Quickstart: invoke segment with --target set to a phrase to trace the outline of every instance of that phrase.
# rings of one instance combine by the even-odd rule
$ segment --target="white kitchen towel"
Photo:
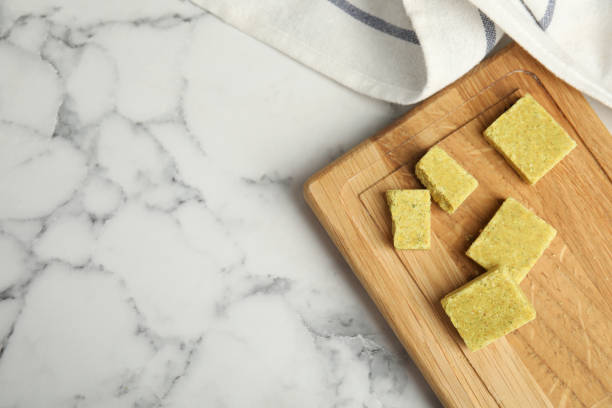
[[[612,107],[612,0],[335,0],[191,0],[234,26],[349,87],[372,97],[403,104],[414,103],[427,97],[458,78],[481,60],[494,46],[505,32],[554,73],[577,88]]]

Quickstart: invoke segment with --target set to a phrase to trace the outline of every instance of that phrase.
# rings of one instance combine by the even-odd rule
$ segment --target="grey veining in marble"
[[[0,9],[0,407],[191,406],[218,407],[410,406],[438,404],[420,375],[399,346],[303,202],[300,191],[304,178],[398,115],[398,108],[358,96],[227,26],[190,3],[178,1],[86,2],[66,0],[7,1]]]

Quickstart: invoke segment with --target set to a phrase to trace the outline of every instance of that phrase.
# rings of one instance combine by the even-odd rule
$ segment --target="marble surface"
[[[228,26],[187,2],[175,0],[92,1],[68,0],[4,0],[0,6],[0,407],[435,407],[439,403],[410,359],[403,351],[303,201],[300,186],[309,175],[407,110],[357,95]],[[612,125],[612,110],[593,104],[608,126]]]

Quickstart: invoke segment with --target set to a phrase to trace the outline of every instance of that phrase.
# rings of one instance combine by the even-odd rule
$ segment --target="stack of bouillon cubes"
[[[468,347],[474,351],[479,349],[534,319],[537,313],[519,286],[520,283],[556,235],[556,230],[512,197],[506,199],[465,253],[488,271],[448,294],[441,300],[442,306]],[[393,244],[398,249],[430,249],[430,196],[445,211],[451,215],[478,186],[477,180],[441,148],[434,145],[416,164],[416,176],[427,189],[389,190],[386,195],[392,218]],[[526,94],[484,131],[484,137],[529,184],[534,184],[577,145],[565,131],[531,95]]]

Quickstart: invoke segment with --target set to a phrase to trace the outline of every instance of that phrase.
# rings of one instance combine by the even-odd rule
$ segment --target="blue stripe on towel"
[[[397,26],[388,22],[357,7],[348,1],[346,0],[327,0],[345,12],[352,17],[365,24],[377,30],[392,36],[420,46],[420,44],[417,36],[414,31]]]
[[[532,17],[535,22],[539,25],[542,30],[546,30],[550,24],[552,20],[556,4],[556,0],[548,0],[547,6],[543,16],[539,21],[537,19],[531,10],[528,6],[523,0],[519,0],[523,6]]]
[[[554,0],[549,0],[547,6],[547,7],[542,18],[538,22],[538,23],[543,30],[546,30],[550,24],[553,16],[556,3],[556,1]]]
[[[479,12],[485,33],[486,39],[486,54],[495,46],[496,38],[496,32],[495,25],[492,20],[489,19],[482,11],[478,10]]]

